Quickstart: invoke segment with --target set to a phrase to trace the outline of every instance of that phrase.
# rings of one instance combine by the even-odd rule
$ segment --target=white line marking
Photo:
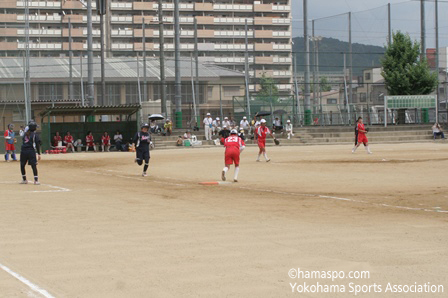
[[[55,186],[47,184],[41,184],[41,186],[46,186],[50,188],[53,188],[53,190],[38,190],[30,191],[28,192],[39,193],[45,193],[64,192],[70,192],[71,190],[69,189],[57,186]],[[21,184],[15,181],[0,181],[0,184],[16,184],[18,185]],[[28,184],[34,184],[34,181],[28,181]]]
[[[279,191],[271,190],[262,190],[248,187],[238,186],[234,186],[236,188],[253,191],[272,193],[284,195],[295,196],[307,197],[327,199],[356,203],[374,206],[381,207],[391,208],[414,211],[420,211],[442,213],[448,213],[448,210],[434,209],[422,208],[418,208],[402,206],[398,206],[380,203],[371,203],[363,200],[359,200],[318,194],[311,194],[295,193]],[[132,179],[142,181],[146,181],[148,180],[139,178],[120,175],[113,175],[105,173],[89,171],[85,171],[88,173],[91,173],[99,175],[109,176],[113,176],[121,178]],[[152,182],[162,184],[180,186],[187,186],[184,184],[179,184],[160,181],[154,180],[149,180]],[[106,170],[110,172],[116,172],[113,170]],[[176,179],[175,180],[182,181],[184,180]],[[229,186],[234,184],[230,183],[229,182]]]
[[[45,290],[34,284],[24,277],[13,271],[7,267],[1,264],[0,263],[0,268],[23,283],[33,290],[34,291],[42,295],[47,298],[54,298],[54,296],[53,296]]]

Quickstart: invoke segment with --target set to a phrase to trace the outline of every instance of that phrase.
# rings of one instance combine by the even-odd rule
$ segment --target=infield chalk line
[[[31,191],[29,192],[38,193],[45,193],[64,192],[70,192],[71,190],[69,189],[57,186],[55,186],[47,184],[41,184],[41,186],[46,186],[50,188],[53,188],[53,190],[37,190]],[[15,181],[0,181],[0,184],[16,184],[18,185],[21,184]],[[33,184],[35,182],[33,181],[28,181],[29,184]]]
[[[54,298],[54,296],[53,296],[45,290],[34,284],[24,277],[13,271],[7,267],[1,264],[0,263],[0,268],[26,285],[32,290],[42,295],[47,298]]]
[[[263,190],[247,187],[240,186],[236,186],[236,188],[258,192],[263,192],[272,193],[291,196],[298,196],[316,198],[328,199],[362,204],[373,206],[399,209],[413,211],[421,211],[439,213],[448,213],[448,210],[433,209],[425,208],[417,208],[413,207],[399,206],[391,205],[383,203],[372,203],[362,200],[351,199],[325,195],[315,194],[307,194],[286,192],[271,190]],[[99,175],[109,176],[113,176],[117,177],[142,181],[148,181],[147,179],[106,173],[102,172],[86,171],[87,173],[91,173]],[[180,184],[160,181],[154,180],[149,180],[152,182],[162,184],[180,186],[187,186],[184,184]],[[109,172],[115,172],[117,171],[111,170],[106,170]],[[179,179],[178,181],[183,181]],[[231,185],[231,183],[226,185]]]

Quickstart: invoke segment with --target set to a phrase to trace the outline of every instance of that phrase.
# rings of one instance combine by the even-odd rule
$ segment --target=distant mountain
[[[346,63],[348,68],[349,62],[349,54],[348,56],[349,46],[348,42],[341,41],[333,38],[323,38],[319,43],[319,67],[320,71],[342,72],[344,63],[344,57],[343,53],[347,53],[347,59]],[[362,71],[368,68],[380,66],[380,60],[386,49],[383,47],[354,43],[352,44],[353,58],[353,75],[358,76],[362,75]],[[303,37],[296,37],[292,39],[294,43],[293,50],[297,55],[298,72],[303,72],[305,64],[304,47],[304,41]],[[311,71],[313,71],[314,64],[313,46],[313,42],[310,41],[310,57]]]

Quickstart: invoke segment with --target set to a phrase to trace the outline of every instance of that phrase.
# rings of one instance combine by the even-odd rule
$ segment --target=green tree
[[[258,95],[263,97],[267,97],[271,96],[274,97],[278,96],[278,88],[274,79],[270,77],[268,77],[263,73],[262,77],[260,79],[260,84],[261,88],[258,92]]]
[[[382,76],[384,77],[387,88],[390,95],[422,95],[429,94],[437,88],[438,74],[431,72],[426,59],[420,59],[420,43],[412,41],[409,35],[399,31],[393,34],[393,41],[390,45],[386,47],[386,51],[384,56],[381,61],[383,69]]]
[[[321,77],[320,82],[320,87],[322,92],[326,92],[331,91],[332,88],[328,81],[327,77],[323,76],[325,77]]]

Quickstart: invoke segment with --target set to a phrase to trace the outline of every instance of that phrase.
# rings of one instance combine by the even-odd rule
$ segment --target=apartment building
[[[248,42],[251,83],[251,90],[255,90],[257,79],[264,74],[275,79],[280,91],[288,92],[292,89],[291,80],[292,74],[291,57],[291,11],[290,0],[180,0],[181,54],[182,59],[188,59],[194,50],[194,23],[195,17],[197,22],[198,50],[200,62],[208,62],[239,71],[244,71],[246,30],[245,25],[246,19],[248,24]],[[69,21],[71,25],[72,47],[75,57],[87,49],[87,11],[82,1],[29,1],[31,54],[34,57],[67,57],[69,48]],[[145,23],[145,35],[147,55],[158,57],[159,47],[159,34],[158,1],[118,0],[110,0],[104,24],[106,57],[130,57],[143,52],[143,23]],[[0,0],[0,56],[7,57],[22,56],[25,48],[25,29],[24,0]],[[166,57],[174,57],[174,2],[163,0],[164,53]],[[93,48],[95,57],[100,56],[100,29],[99,18],[94,11],[93,22]],[[95,9],[95,1],[91,3]]]

